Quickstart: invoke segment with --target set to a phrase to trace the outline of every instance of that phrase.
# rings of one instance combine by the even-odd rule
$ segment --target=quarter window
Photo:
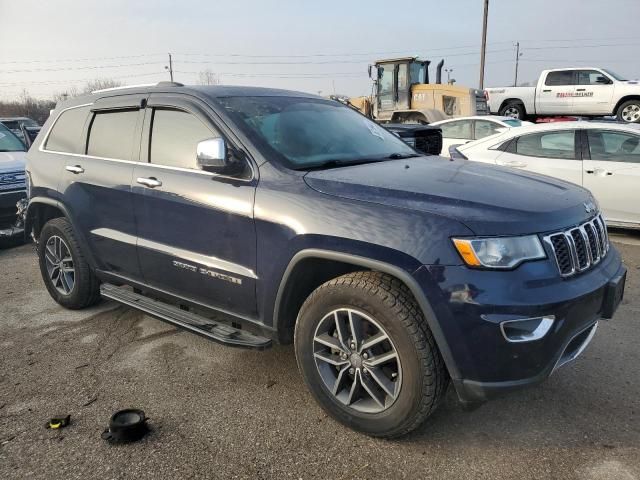
[[[197,167],[196,156],[198,143],[207,139],[220,137],[219,133],[215,133],[196,117],[189,113],[183,111],[166,109],[155,109],[153,114],[150,153],[150,162],[155,164],[194,169]]]
[[[471,121],[454,121],[438,125],[442,130],[442,136],[446,138],[465,139],[470,140],[472,139],[471,128]]]
[[[139,114],[139,110],[120,110],[116,111],[97,112],[94,116],[90,129],[87,145],[87,155],[113,159],[128,160],[132,160],[132,153],[136,137],[136,125]]]
[[[83,146],[80,140],[89,111],[89,107],[79,107],[77,108],[72,108],[63,112],[58,118],[54,124],[44,146],[45,150],[68,153],[83,153]]]
[[[545,85],[549,86],[553,86],[574,85],[574,79],[573,81],[574,73],[572,70],[567,71],[556,71],[548,73],[548,74],[545,80]]]
[[[640,136],[618,132],[588,129],[587,132],[590,154],[592,160],[599,160],[634,163],[640,163]]]
[[[519,137],[516,144],[515,153],[521,155],[539,157],[565,159],[575,159],[575,132],[571,129],[570,131],[550,132],[526,135]]]

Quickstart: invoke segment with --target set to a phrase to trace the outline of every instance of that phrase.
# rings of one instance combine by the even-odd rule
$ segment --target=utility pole
[[[169,65],[168,67],[164,67],[169,71],[170,77],[170,81],[172,82],[174,81],[172,63],[172,57],[171,53],[168,54],[169,58]]]
[[[515,70],[514,87],[516,87],[517,86],[518,74],[519,56],[521,55],[519,51],[519,42],[517,42],[516,45],[516,53]]]
[[[486,48],[487,26],[488,12],[489,4],[489,0],[484,0],[483,28],[482,35],[481,58],[480,70],[479,89],[484,89],[484,78],[485,64]]]

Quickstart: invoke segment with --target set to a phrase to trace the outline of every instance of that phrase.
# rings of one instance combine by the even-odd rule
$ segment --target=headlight
[[[513,268],[526,261],[546,258],[546,254],[538,237],[534,235],[515,237],[481,238],[456,238],[452,239],[457,250],[467,265],[473,267],[482,267],[500,269]]]

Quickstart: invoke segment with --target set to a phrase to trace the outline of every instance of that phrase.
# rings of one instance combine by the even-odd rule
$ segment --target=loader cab
[[[370,75],[376,82],[376,101],[374,107],[377,111],[375,116],[381,119],[390,118],[395,111],[402,110],[407,110],[411,108],[411,86],[418,84],[425,84],[429,82],[428,71],[429,61],[421,60],[415,57],[407,57],[403,58],[391,59],[377,61],[370,69]]]

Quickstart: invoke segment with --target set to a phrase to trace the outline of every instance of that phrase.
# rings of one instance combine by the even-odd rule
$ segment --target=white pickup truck
[[[619,121],[640,123],[640,82],[630,81],[606,69],[581,67],[549,70],[542,71],[536,87],[498,87],[485,89],[490,112],[523,120],[528,117],[552,115],[602,116],[616,115]]]

